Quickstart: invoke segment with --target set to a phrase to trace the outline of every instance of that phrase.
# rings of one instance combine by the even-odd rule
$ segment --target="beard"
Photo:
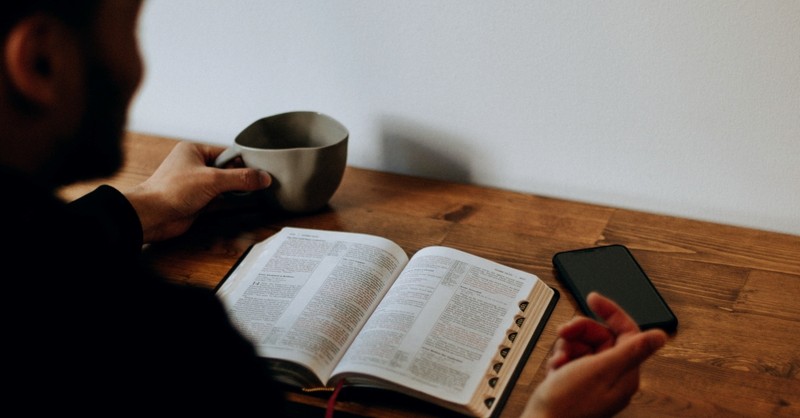
[[[111,176],[121,167],[123,160],[122,141],[130,96],[123,93],[122,88],[115,82],[108,69],[99,62],[95,61],[86,67],[86,105],[79,126],[72,137],[63,142],[65,146],[60,151],[62,155],[56,157],[61,163],[53,176],[56,184],[63,185],[79,181]]]

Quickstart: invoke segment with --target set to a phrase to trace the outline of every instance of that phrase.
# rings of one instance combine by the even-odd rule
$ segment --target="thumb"
[[[599,357],[605,357],[604,361],[598,362],[609,373],[614,373],[620,376],[639,366],[666,343],[666,335],[662,330],[656,329],[638,333],[619,340],[615,346],[596,355]]]
[[[265,171],[249,168],[230,168],[228,169],[215,169],[218,171],[216,183],[219,193],[238,191],[246,192],[263,189],[271,185],[272,181],[270,174]]]

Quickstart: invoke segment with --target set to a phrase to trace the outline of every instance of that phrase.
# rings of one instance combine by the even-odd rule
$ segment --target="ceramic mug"
[[[222,167],[239,156],[246,166],[266,171],[272,176],[272,184],[264,191],[270,201],[280,209],[290,212],[303,213],[317,211],[326,205],[340,184],[346,166],[349,132],[342,124],[328,115],[309,111],[294,111],[266,117],[253,122],[236,137],[233,145],[221,153],[215,161],[215,166]]]

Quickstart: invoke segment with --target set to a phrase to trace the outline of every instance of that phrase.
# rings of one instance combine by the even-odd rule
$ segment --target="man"
[[[5,356],[3,366],[4,398],[9,409],[23,406],[28,413],[73,411],[88,415],[179,411],[183,414],[218,411],[233,415],[252,410],[267,416],[280,414],[282,401],[250,345],[231,325],[212,292],[167,284],[152,274],[139,258],[142,243],[172,238],[186,231],[201,211],[222,192],[259,190],[270,185],[269,175],[248,168],[218,169],[207,166],[221,150],[184,142],[178,145],[148,181],[124,193],[105,186],[68,205],[54,197],[55,188],[71,182],[110,175],[121,166],[120,146],[127,110],[141,79],[142,65],[137,47],[136,26],[140,0],[23,0],[2,2],[0,20],[0,180],[5,197],[0,219],[7,249],[1,255],[5,273],[3,315]],[[609,415],[622,409],[638,387],[638,365],[665,342],[663,332],[640,333],[628,316],[609,300],[595,294],[588,302],[606,319],[607,327],[581,317],[562,328],[550,373],[531,399],[526,414],[570,416]]]
[[[0,183],[5,194],[0,220],[9,251],[3,251],[4,281],[4,360],[5,399],[22,404],[29,412],[67,411],[105,413],[104,404],[122,412],[140,412],[170,406],[185,413],[245,409],[270,410],[281,403],[255,356],[252,347],[231,328],[217,300],[207,292],[167,285],[147,271],[138,261],[142,243],[172,237],[186,230],[200,210],[219,193],[232,190],[255,190],[269,185],[269,176],[247,169],[218,170],[205,166],[217,154],[208,147],[180,144],[149,181],[123,194],[106,186],[68,206],[53,197],[54,188],[67,182],[111,174],[121,163],[120,143],[127,108],[142,76],[135,32],[139,1],[25,1],[3,2],[0,84]]]

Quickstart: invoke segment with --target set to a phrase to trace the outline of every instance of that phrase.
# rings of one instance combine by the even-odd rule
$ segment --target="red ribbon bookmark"
[[[335,408],[336,399],[342,388],[345,380],[340,380],[335,387],[333,392],[328,401],[325,418],[333,418],[333,415]]]

